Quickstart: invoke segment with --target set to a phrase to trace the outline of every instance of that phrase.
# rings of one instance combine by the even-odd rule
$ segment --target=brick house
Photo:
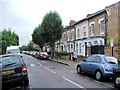
[[[107,14],[105,9],[104,9],[102,10],[101,10],[92,14],[87,15],[88,25],[88,33],[89,39],[87,43],[88,43],[88,47],[90,47],[90,49],[88,51],[89,55],[97,53],[102,54],[104,54],[104,47],[106,43],[106,35],[107,27],[106,29],[107,25]]]
[[[113,56],[118,57],[116,58],[120,59],[120,1],[112,5],[108,6],[103,9],[92,14],[89,14],[83,19],[73,23],[70,22],[70,25],[64,28],[64,32],[62,33],[62,37],[60,41],[58,47],[59,45],[59,50],[67,51],[68,52],[72,52],[76,50],[79,54],[79,55],[83,56],[90,55],[95,53],[99,53],[108,55],[112,55],[111,42],[109,41],[113,40],[114,43],[113,48]]]
[[[85,48],[85,43],[88,42],[88,20],[85,18],[79,21],[74,24],[75,28],[75,36],[76,34],[75,43],[75,51],[77,51],[78,55],[85,56],[86,53],[84,52],[86,51]]]
[[[114,43],[113,50],[113,56],[116,56],[120,61],[120,1],[116,3],[106,7],[106,9],[105,7],[108,16],[107,19],[108,19],[107,26],[107,45],[105,47],[105,54],[110,55],[112,55],[112,51],[110,43],[111,39],[113,39]]]

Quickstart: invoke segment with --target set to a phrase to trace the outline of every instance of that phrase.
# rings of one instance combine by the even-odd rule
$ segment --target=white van
[[[8,48],[7,46],[6,53],[15,54],[20,54],[20,51],[19,46],[9,46]]]

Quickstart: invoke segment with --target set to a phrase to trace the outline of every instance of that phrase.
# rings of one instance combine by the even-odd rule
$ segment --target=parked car
[[[7,85],[17,85],[15,84],[27,86],[29,85],[29,80],[28,75],[27,68],[23,60],[19,55],[15,54],[6,54],[4,55],[0,55],[0,62],[2,62],[2,87],[5,88],[9,86]]]
[[[113,73],[114,73],[113,78],[114,86],[119,89],[120,89],[120,66],[116,67],[118,68],[114,68]]]
[[[93,75],[95,75],[95,78],[100,81],[101,80],[105,77],[108,78],[112,78],[113,74],[113,68],[117,67],[119,65],[118,61],[115,57],[109,56],[99,54],[95,54],[90,56],[84,60],[79,62],[77,65],[76,69],[78,74],[83,73],[81,72],[86,73]]]
[[[49,56],[47,52],[40,52],[37,54],[37,58],[40,59],[49,59]]]

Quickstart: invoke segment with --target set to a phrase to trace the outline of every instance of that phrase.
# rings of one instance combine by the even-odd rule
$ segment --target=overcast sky
[[[45,14],[50,11],[57,11],[59,14],[61,18],[63,23],[62,22],[63,26],[64,26],[68,25],[70,20],[73,20],[78,21],[81,19],[85,18],[87,14],[90,14],[105,8],[105,7],[115,3],[119,1],[120,0],[0,0],[0,30],[2,30],[5,28],[10,28],[18,34],[20,41],[20,46],[22,45],[26,45],[31,39],[32,38],[31,35],[35,27],[39,25],[37,24],[41,24],[42,21]]]

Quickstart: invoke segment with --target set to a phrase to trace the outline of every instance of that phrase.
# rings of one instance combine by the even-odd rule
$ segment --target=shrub
[[[61,51],[63,50],[59,51],[58,50],[58,54],[61,55],[66,55],[71,54],[65,51]],[[55,52],[57,53],[57,51]]]

